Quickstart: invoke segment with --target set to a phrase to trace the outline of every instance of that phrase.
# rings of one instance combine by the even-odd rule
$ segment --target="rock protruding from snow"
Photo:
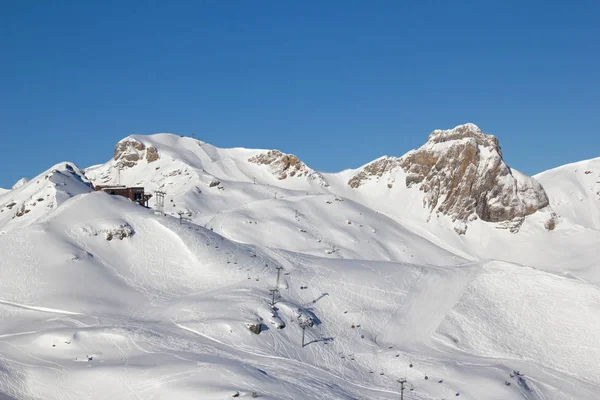
[[[158,150],[152,146],[147,147],[141,142],[130,137],[122,140],[117,144],[114,151],[113,158],[117,166],[121,168],[130,168],[135,166],[141,160],[145,159],[149,163],[153,162],[159,159]]]
[[[436,130],[431,133],[426,144],[417,150],[411,151],[401,158],[400,164],[407,174],[406,183],[408,187],[415,185],[425,193],[424,206],[433,211],[448,215],[461,226],[461,234],[466,230],[466,222],[478,218],[488,222],[499,222],[512,221],[511,231],[517,231],[525,217],[549,205],[548,196],[540,184],[534,179],[509,168],[504,162],[498,140],[495,136],[484,134],[475,124],[464,124],[449,130]]]
[[[299,158],[292,154],[285,154],[277,150],[271,150],[264,153],[262,153],[248,159],[248,162],[261,165],[267,165],[274,176],[281,180],[291,177],[305,177],[309,180],[317,181],[321,185],[326,187],[329,186],[322,175],[308,167]]]
[[[373,178],[377,179],[381,178],[385,174],[400,166],[400,159],[393,157],[386,157],[384,156],[372,162],[361,168],[359,172],[349,179],[348,184],[352,188],[358,188],[365,182]],[[388,182],[388,187],[392,187],[393,182]]]
[[[14,190],[19,188],[28,182],[30,181],[26,178],[24,177],[20,179],[13,185],[11,190]]]

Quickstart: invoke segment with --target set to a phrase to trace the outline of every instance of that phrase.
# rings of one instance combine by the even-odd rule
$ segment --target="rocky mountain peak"
[[[400,165],[407,174],[406,183],[407,187],[416,186],[425,193],[424,206],[434,211],[451,216],[457,223],[457,231],[463,234],[466,230],[466,223],[477,218],[490,222],[511,222],[511,230],[517,231],[525,217],[549,205],[548,198],[542,186],[534,179],[509,168],[503,160],[498,140],[495,136],[484,134],[475,124],[464,124],[449,130],[436,130],[431,133],[425,145],[418,149],[410,152],[401,158]]]
[[[149,163],[156,161],[159,157],[158,151],[155,147],[151,146],[146,147],[143,143],[133,138],[129,137],[118,142],[114,150],[113,159],[118,167],[123,168],[131,168],[138,164],[139,161],[144,159]]]
[[[428,137],[427,143],[431,145],[448,142],[464,140],[469,140],[474,141],[476,145],[492,148],[499,152],[501,155],[498,139],[492,135],[483,133],[479,127],[472,123],[465,123],[467,124],[460,125],[450,130],[434,130]]]
[[[313,180],[326,187],[329,186],[322,175],[310,168],[305,164],[296,156],[292,154],[286,154],[276,150],[272,150],[256,155],[248,159],[248,162],[255,164],[268,166],[271,172],[277,179],[282,180],[293,177],[305,177],[309,180]]]

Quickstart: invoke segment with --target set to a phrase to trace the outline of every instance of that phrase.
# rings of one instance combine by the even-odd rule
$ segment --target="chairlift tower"
[[[166,193],[163,191],[159,190],[155,191],[155,207],[160,213],[164,215],[164,197]]]
[[[305,347],[305,334],[306,328],[310,327],[311,326],[310,321],[306,321],[301,321],[299,325],[302,330],[302,347]]]
[[[274,307],[276,302],[276,296],[278,299],[279,295],[279,289],[277,288],[270,288],[269,291],[271,294],[271,306]]]
[[[189,222],[191,221],[191,217],[189,216],[184,216],[186,213],[183,211],[178,211],[177,214],[179,215],[179,219],[180,225],[184,223],[182,222]]]
[[[403,400],[404,399],[403,394],[405,389],[405,385],[407,382],[408,381],[404,378],[400,380],[397,380],[398,384],[399,382],[401,386],[401,400]]]
[[[280,279],[281,270],[283,270],[283,268],[282,266],[278,266],[276,267],[277,271],[277,278],[276,285],[277,289],[279,287]]]

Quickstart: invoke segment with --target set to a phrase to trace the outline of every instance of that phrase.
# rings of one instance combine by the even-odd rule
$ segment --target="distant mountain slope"
[[[567,218],[580,225],[592,229],[600,230],[600,158],[596,158],[566,165],[540,173],[534,177],[544,186],[549,196],[552,208],[561,216]]]
[[[67,200],[74,196],[91,191],[90,184],[81,170],[71,163],[65,162],[56,165],[31,180],[22,179],[11,190],[0,195],[0,230],[4,231],[21,228],[37,221],[58,207]]]

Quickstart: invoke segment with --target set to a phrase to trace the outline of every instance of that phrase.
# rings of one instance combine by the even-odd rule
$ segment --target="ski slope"
[[[221,399],[238,397],[273,399],[399,399],[399,378],[407,379],[404,399],[595,399],[600,391],[600,275],[596,257],[600,231],[587,219],[595,214],[591,199],[568,216],[555,201],[574,181],[556,173],[548,190],[552,208],[529,216],[516,235],[500,225],[473,220],[465,235],[458,235],[450,218],[428,213],[423,207],[422,192],[400,185],[405,177],[399,169],[379,183],[375,178],[356,190],[345,185],[354,170],[331,174],[308,173],[278,180],[274,166],[247,162],[265,150],[220,149],[194,139],[164,134],[133,137],[146,148],[155,147],[161,158],[150,162],[141,156],[136,165],[116,173],[115,160],[83,170],[64,162],[0,195],[0,345],[0,399]],[[89,184],[111,184],[117,183],[166,190],[164,214],[137,205],[124,198],[91,191]],[[552,232],[542,227],[552,211],[560,215],[560,221]],[[300,321],[309,321],[303,348]],[[253,325],[261,328],[260,335],[249,331]],[[31,211],[15,216],[20,206]],[[277,289],[274,308],[270,289]],[[178,211],[189,217],[180,221]]]
[[[563,218],[567,218],[584,227],[591,229],[600,230],[600,157],[588,160],[566,165],[538,174],[535,178],[546,187],[552,206]]]

